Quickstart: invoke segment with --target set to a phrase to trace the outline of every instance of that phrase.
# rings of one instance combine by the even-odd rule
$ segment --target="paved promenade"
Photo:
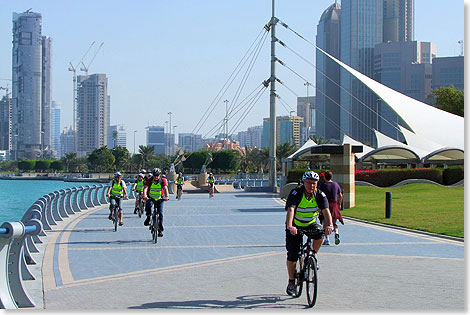
[[[159,310],[206,309],[304,309],[306,304],[305,292],[300,298],[292,298],[286,295],[287,274],[285,265],[284,228],[285,213],[283,203],[272,195],[261,193],[237,193],[223,192],[210,199],[207,194],[184,194],[181,202],[173,198],[164,205],[164,235],[157,244],[153,244],[148,228],[143,226],[143,219],[133,214],[133,201],[124,201],[124,226],[113,232],[112,223],[107,218],[109,212],[106,206],[86,210],[62,222],[58,228],[48,233],[48,241],[43,246],[42,281],[44,300],[39,298],[40,287],[32,291],[37,307],[49,310],[120,309],[155,309]],[[430,311],[465,310],[465,282],[464,243],[430,236],[372,225],[345,219],[345,225],[340,227],[342,241],[340,245],[323,246],[319,254],[319,293],[315,308],[325,311],[398,310]]]

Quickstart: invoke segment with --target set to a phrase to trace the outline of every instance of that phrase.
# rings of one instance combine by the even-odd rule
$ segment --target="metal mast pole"
[[[275,44],[277,40],[275,36],[275,26],[277,22],[277,18],[275,18],[275,0],[272,0],[272,15],[270,23],[271,25],[271,66],[270,89],[270,137],[269,160],[270,164],[269,173],[269,185],[273,188],[273,192],[277,192],[276,161],[276,150],[277,146],[276,131],[276,109],[275,107],[276,103],[275,98],[276,100],[275,79],[276,79],[275,72],[275,64],[276,60],[275,53]]]

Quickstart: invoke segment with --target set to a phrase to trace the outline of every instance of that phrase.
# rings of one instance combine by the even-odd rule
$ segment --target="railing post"
[[[66,193],[63,189],[59,191],[58,192],[57,200],[58,212],[62,218],[68,218],[69,216],[66,211],[65,206]]]
[[[92,195],[92,190],[90,186],[83,187],[85,188],[83,189],[88,190],[87,198],[86,199],[86,203],[87,207],[91,208],[95,207],[94,206],[92,202],[92,198],[91,193]]]
[[[99,201],[103,204],[108,204],[108,201],[106,197],[107,191],[109,187],[109,185],[103,185],[102,188],[101,197],[101,201]]]
[[[73,207],[71,202],[72,190],[71,188],[67,188],[65,191],[64,202],[64,206],[66,213],[71,214],[69,215],[75,214],[73,210]]]
[[[72,187],[71,190],[72,190],[71,195],[72,209],[75,213],[80,212],[81,212],[80,205],[79,207],[78,201],[79,189],[76,187]]]
[[[88,209],[88,208],[85,203],[85,188],[82,186],[81,185],[78,189],[78,192],[82,192],[79,195],[79,206],[81,210],[85,210]]]
[[[99,188],[101,187],[101,183],[100,185],[94,185],[93,192],[94,192],[93,195],[93,203],[95,206],[99,206],[102,204],[99,201],[98,196]]]
[[[55,221],[63,221],[63,220],[60,216],[57,205],[58,197],[56,193],[58,193],[55,191],[49,194],[50,198],[50,204],[52,217],[53,217]]]

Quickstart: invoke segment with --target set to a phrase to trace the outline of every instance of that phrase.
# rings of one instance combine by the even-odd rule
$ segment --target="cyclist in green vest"
[[[114,179],[109,183],[109,187],[107,192],[107,196],[110,201],[110,207],[109,205],[110,213],[108,219],[112,220],[112,214],[113,206],[117,203],[119,214],[119,221],[120,219],[119,225],[123,226],[123,215],[121,205],[121,197],[127,198],[127,187],[125,183],[122,179],[122,174],[119,172],[114,173],[114,174]]]
[[[169,197],[168,187],[167,180],[162,177],[162,171],[158,168],[154,168],[152,171],[152,176],[148,178],[145,182],[143,195],[146,202],[145,210],[147,216],[143,224],[147,227],[150,223],[150,217],[152,213],[152,206],[156,206],[157,211],[160,217],[159,223],[159,227],[158,236],[163,238],[163,233],[164,229],[163,224],[163,201],[168,201]]]
[[[138,205],[143,192],[144,186],[144,180],[145,174],[141,173],[139,173],[136,181],[133,188],[133,191],[136,192],[136,198],[134,214],[136,214],[138,210]]]
[[[208,188],[211,193],[212,197],[214,196],[214,192],[215,178],[214,179],[213,174],[214,173],[210,172],[207,180],[208,186]]]
[[[325,194],[316,188],[319,180],[319,175],[312,171],[306,171],[302,177],[303,185],[292,190],[287,199],[285,209],[287,210],[286,219],[286,232],[287,266],[289,281],[286,291],[287,294],[291,296],[295,294],[294,274],[295,276],[296,263],[302,240],[302,236],[297,233],[298,229],[324,230],[325,235],[331,235],[333,228],[332,219],[329,210],[328,200]],[[314,251],[318,253],[323,241],[320,233],[320,237],[314,241],[313,246]],[[319,224],[318,214],[322,214],[324,218],[323,226]]]
[[[181,190],[181,194],[183,193],[182,188],[184,184],[184,178],[182,173],[181,171],[178,175],[178,176],[175,181],[177,188],[177,194],[178,196],[178,191]],[[176,198],[178,198],[177,196]]]

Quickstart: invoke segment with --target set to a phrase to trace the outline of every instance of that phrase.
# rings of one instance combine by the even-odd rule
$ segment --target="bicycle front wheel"
[[[295,276],[294,274],[295,288],[295,292],[294,297],[300,297],[302,293],[303,275],[303,267],[302,258],[300,255],[296,263]]]
[[[317,296],[317,266],[316,261],[313,257],[309,257],[306,268],[306,277],[307,275],[306,283],[307,297],[308,307],[312,307],[315,305]]]
[[[154,243],[157,243],[158,241],[158,215],[152,219],[153,224],[152,228],[153,232],[153,237]]]
[[[118,212],[116,208],[114,208],[113,213],[114,230],[116,232],[117,230],[119,217],[118,219]]]

